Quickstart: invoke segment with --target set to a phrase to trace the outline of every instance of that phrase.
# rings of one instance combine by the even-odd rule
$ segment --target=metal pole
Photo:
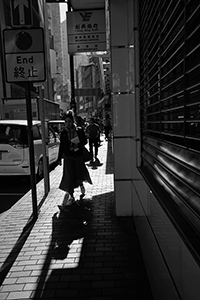
[[[33,217],[35,220],[38,216],[37,205],[37,200],[36,183],[35,168],[34,149],[33,135],[32,120],[32,108],[31,97],[30,86],[30,82],[25,82],[25,86],[26,104],[27,117],[28,127],[28,136],[29,150],[30,170],[31,175],[30,176],[31,185],[32,193],[32,201],[33,213]]]
[[[48,146],[48,126],[47,121],[45,126],[44,104],[44,87],[43,85],[39,87],[40,94],[39,97],[39,107],[41,124],[42,138],[43,157],[43,163],[44,179],[44,183],[45,195],[47,195],[50,189],[49,172],[49,165]]]
[[[76,108],[75,93],[75,87],[74,72],[74,58],[73,54],[70,54],[70,73],[71,89],[71,101],[70,105],[72,109],[73,109],[75,114],[76,114]]]

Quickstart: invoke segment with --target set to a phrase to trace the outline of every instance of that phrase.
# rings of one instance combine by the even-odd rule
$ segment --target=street
[[[1,176],[0,179],[0,214],[8,210],[23,197],[23,195],[27,193],[31,188],[30,177],[28,176],[20,176]],[[58,165],[55,163],[56,164],[52,164],[50,168],[50,172]],[[37,183],[39,182],[38,180]]]
[[[26,192],[30,190],[31,184],[30,186],[30,181],[29,179],[11,176],[7,177],[1,177],[0,180],[0,214],[6,211],[12,207]]]

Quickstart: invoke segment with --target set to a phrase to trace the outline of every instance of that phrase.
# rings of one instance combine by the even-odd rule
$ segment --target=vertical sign
[[[31,0],[10,0],[11,6],[11,19],[12,27],[17,27],[32,26],[32,5]]]

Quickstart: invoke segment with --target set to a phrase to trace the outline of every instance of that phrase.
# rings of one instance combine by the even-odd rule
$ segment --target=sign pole
[[[48,145],[48,124],[49,123],[45,122],[44,101],[44,87],[42,84],[39,88],[39,108],[41,124],[42,138],[43,157],[43,161],[44,179],[44,185],[45,195],[47,195],[50,190],[49,170],[49,164]]]
[[[4,29],[3,34],[5,55],[6,77],[6,81],[9,83],[13,83],[17,82],[24,83],[25,96],[26,100],[26,109],[28,128],[29,161],[30,163],[30,177],[32,196],[33,219],[37,219],[38,215],[37,200],[35,166],[34,145],[33,136],[32,111],[31,92],[30,86],[30,82],[38,82],[45,81],[46,76],[45,71],[46,70],[44,60],[44,29],[39,27],[37,28],[29,28],[33,25],[32,6],[32,0],[10,0],[11,14],[11,23],[12,27],[17,27],[14,29]]]
[[[76,114],[76,108],[75,93],[75,88],[74,84],[75,86],[74,75],[74,58],[73,54],[70,54],[70,73],[71,89],[71,104],[70,102],[71,110],[72,108],[75,114]]]
[[[37,206],[37,201],[36,184],[35,167],[34,150],[33,135],[32,116],[32,108],[31,97],[30,86],[30,82],[25,82],[26,105],[27,114],[28,128],[28,135],[29,149],[30,167],[31,175],[30,175],[32,194],[32,200],[33,214],[33,218],[36,219],[37,219],[38,215]]]

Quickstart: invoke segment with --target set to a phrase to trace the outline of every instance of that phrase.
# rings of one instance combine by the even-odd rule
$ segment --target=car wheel
[[[38,163],[37,176],[38,180],[41,180],[43,178],[44,174],[43,160],[41,158]]]

